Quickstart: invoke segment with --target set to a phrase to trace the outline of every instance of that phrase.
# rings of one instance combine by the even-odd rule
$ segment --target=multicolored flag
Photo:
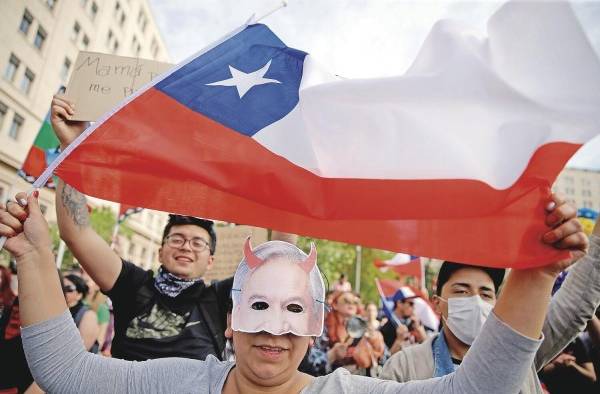
[[[420,257],[401,253],[397,253],[391,260],[374,260],[373,263],[380,271],[384,272],[391,270],[398,274],[398,275],[414,277],[418,282],[420,287],[423,283],[423,269]]]
[[[40,176],[49,164],[58,156],[60,143],[53,130],[50,121],[50,110],[44,120],[21,168],[17,173],[25,180],[32,183]],[[55,186],[52,178],[49,178],[45,186],[53,189]]]
[[[595,224],[598,219],[599,213],[591,208],[580,208],[577,215],[578,219],[581,223],[583,227],[585,233],[589,236],[592,232]]]
[[[109,200],[171,212],[217,219],[435,258],[491,266],[528,267],[546,264],[568,254],[542,244],[539,236],[547,231],[543,213],[555,177],[581,145],[600,133],[600,62],[568,4],[556,2],[512,2],[501,7],[489,20],[486,38],[472,34],[472,30],[452,21],[437,22],[407,73],[396,77],[340,80],[319,70],[308,53],[289,47],[264,25],[252,24],[176,67],[138,92],[88,130],[65,153],[56,174],[84,193]]]
[[[402,299],[414,299],[415,314],[426,328],[432,331],[437,331],[439,327],[439,318],[430,305],[425,294],[414,288],[405,285],[398,281],[376,278],[375,280],[382,304],[382,309],[386,317],[397,326],[399,322],[398,318],[394,313],[394,297]]]

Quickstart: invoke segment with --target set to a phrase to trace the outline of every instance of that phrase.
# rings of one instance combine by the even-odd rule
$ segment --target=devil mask
[[[317,253],[313,243],[308,256],[294,245],[281,241],[271,241],[260,245],[253,250],[248,237],[244,246],[244,256],[235,273],[232,291],[233,306],[232,319],[232,330],[251,333],[264,331],[274,335],[292,334],[302,336],[320,336],[323,330],[324,310],[324,286],[320,272],[317,266]]]

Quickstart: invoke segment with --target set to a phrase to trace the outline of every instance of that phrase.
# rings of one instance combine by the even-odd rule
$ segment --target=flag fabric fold
[[[545,228],[544,211],[552,183],[568,159],[580,146],[600,132],[600,63],[567,3],[513,2],[504,5],[488,22],[488,37],[478,37],[457,23],[445,20],[435,25],[409,70],[402,76],[376,79],[340,80],[317,69],[308,53],[288,47],[264,25],[252,25],[200,56],[183,63],[101,123],[57,168],[57,175],[86,194],[126,204],[241,223],[424,256],[491,266],[530,267],[544,264],[566,255],[540,243]]]

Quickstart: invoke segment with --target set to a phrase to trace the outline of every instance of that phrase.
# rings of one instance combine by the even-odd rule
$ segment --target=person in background
[[[380,322],[378,318],[379,312],[377,305],[371,302],[366,305],[364,316],[367,322],[369,329],[374,330],[379,330],[380,326]]]
[[[16,295],[11,286],[12,282],[12,274],[8,268],[4,266],[0,266],[0,321],[2,320],[3,314],[5,310],[9,311],[16,296]]]
[[[3,272],[2,278],[3,300],[13,299],[8,303],[4,304],[2,316],[0,319],[0,394],[14,394],[19,393],[34,394],[38,394],[43,392],[35,382],[33,378],[25,357],[22,343],[21,330],[21,324],[18,291],[18,283],[16,269],[16,265],[12,259],[9,268],[0,266],[0,268]]]
[[[89,288],[83,279],[79,276],[75,274],[68,274],[63,277],[63,290],[66,302],[75,323],[80,332],[84,345],[85,349],[93,353],[97,353],[99,349],[99,345],[97,340],[99,329],[96,314],[91,308],[84,303],[84,299],[89,294]]]
[[[350,283],[347,279],[345,274],[341,272],[339,279],[333,285],[332,290],[336,291],[337,292],[350,292],[352,291],[352,287]]]
[[[111,320],[111,314],[108,302],[108,297],[101,292],[98,286],[88,274],[84,271],[82,271],[81,276],[88,287],[88,293],[84,300],[84,304],[90,307],[96,313],[98,325],[98,336],[97,340],[100,349],[106,349],[105,343],[107,339],[109,340],[112,338],[107,338],[109,327]]]
[[[583,394],[592,394],[596,393],[594,388],[597,378],[589,349],[585,345],[580,335],[575,340],[575,341],[568,345],[560,354],[544,367],[540,373],[540,378],[546,386],[551,394],[568,394],[572,393]]]
[[[432,301],[442,316],[443,326],[442,333],[422,344],[408,348],[392,356],[384,365],[382,378],[404,382],[445,375],[455,370],[460,365],[491,310],[497,302],[496,296],[505,270],[472,266],[454,263],[444,263],[440,271],[436,293]],[[588,253],[571,266],[561,287],[552,297],[543,328],[544,337],[528,375],[520,390],[521,394],[541,393],[542,389],[537,373],[556,356],[583,331],[600,302],[600,223],[596,224],[588,242],[582,230],[581,224],[576,220],[566,220],[576,216],[576,208],[554,193],[548,205],[545,222],[548,228],[561,227],[566,224],[582,238],[578,241],[590,244]],[[557,237],[546,234],[541,238],[544,243],[561,250],[564,243]],[[530,303],[532,299],[521,299],[521,303]]]
[[[345,328],[349,319],[358,316],[359,299],[351,292],[336,292],[332,298],[331,309],[325,319],[325,327],[322,335],[315,340],[315,344],[310,350],[308,357],[309,361],[312,366],[311,374],[317,376],[322,375],[343,367],[356,374],[369,375],[371,368],[376,366],[384,354],[385,348],[381,334],[377,331],[367,330],[363,336],[356,338],[351,337]]]
[[[389,349],[392,355],[404,347],[423,342],[427,337],[426,331],[415,313],[415,300],[418,296],[407,288],[402,288],[395,293],[392,299],[394,303],[394,307],[392,319],[389,319],[380,329],[386,345]]]

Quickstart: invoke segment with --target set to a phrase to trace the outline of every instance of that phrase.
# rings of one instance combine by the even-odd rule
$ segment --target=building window
[[[135,245],[136,244],[130,243],[128,249],[128,255],[130,259],[134,254],[135,249]]]
[[[4,76],[5,79],[12,82],[18,69],[20,64],[20,60],[13,54],[11,54],[9,61],[5,69]]]
[[[84,50],[87,50],[89,46],[90,42],[90,41],[87,35],[84,34],[82,41],[82,45]]]
[[[4,122],[4,119],[8,110],[8,106],[1,102],[0,103],[0,128],[1,130]]]
[[[141,46],[136,37],[134,35],[132,41],[132,45],[131,47],[136,56],[140,56],[139,55],[141,51]]]
[[[42,26],[38,26],[38,29],[36,35],[34,39],[34,43],[35,47],[41,50],[47,36],[47,34],[45,30],[44,30]]]
[[[106,43],[106,47],[110,47],[111,42],[113,37],[114,37],[114,33],[109,29],[108,31]]]
[[[98,13],[98,4],[97,6],[96,2],[92,2],[90,9],[90,18],[94,21]]]
[[[8,134],[12,139],[17,140],[18,138],[24,122],[24,118],[21,116],[15,113]]]
[[[32,85],[35,78],[35,74],[28,68],[26,68],[26,70],[21,81],[20,89],[24,94],[28,94],[30,92],[31,86]]]
[[[119,13],[120,9],[121,11],[121,6],[119,2],[117,1],[115,5],[114,12],[114,17],[117,17]]]
[[[141,31],[144,33],[146,29],[147,23],[148,21],[143,9],[140,9],[138,16],[137,22],[140,27]]]
[[[118,40],[115,40],[113,44],[113,48],[112,52],[115,54],[116,54],[119,48],[119,44]]]
[[[122,29],[124,25],[126,20],[126,16],[125,13],[121,13],[120,19],[119,21],[119,25]]]
[[[46,0],[46,3],[49,9],[52,10],[53,10],[56,5],[57,1],[58,0]]]
[[[66,81],[67,77],[68,77],[71,65],[71,62],[69,58],[65,58],[60,72],[60,76],[62,81]]]
[[[76,42],[79,36],[81,29],[81,28],[80,24],[76,21],[74,24],[73,29],[71,35],[71,40],[74,42]]]
[[[151,47],[152,55],[155,59],[156,58],[158,54],[158,44],[156,38],[153,38],[151,43]]]
[[[31,26],[33,21],[33,17],[31,13],[26,9],[25,9],[19,28],[20,31],[26,35],[27,35]]]

